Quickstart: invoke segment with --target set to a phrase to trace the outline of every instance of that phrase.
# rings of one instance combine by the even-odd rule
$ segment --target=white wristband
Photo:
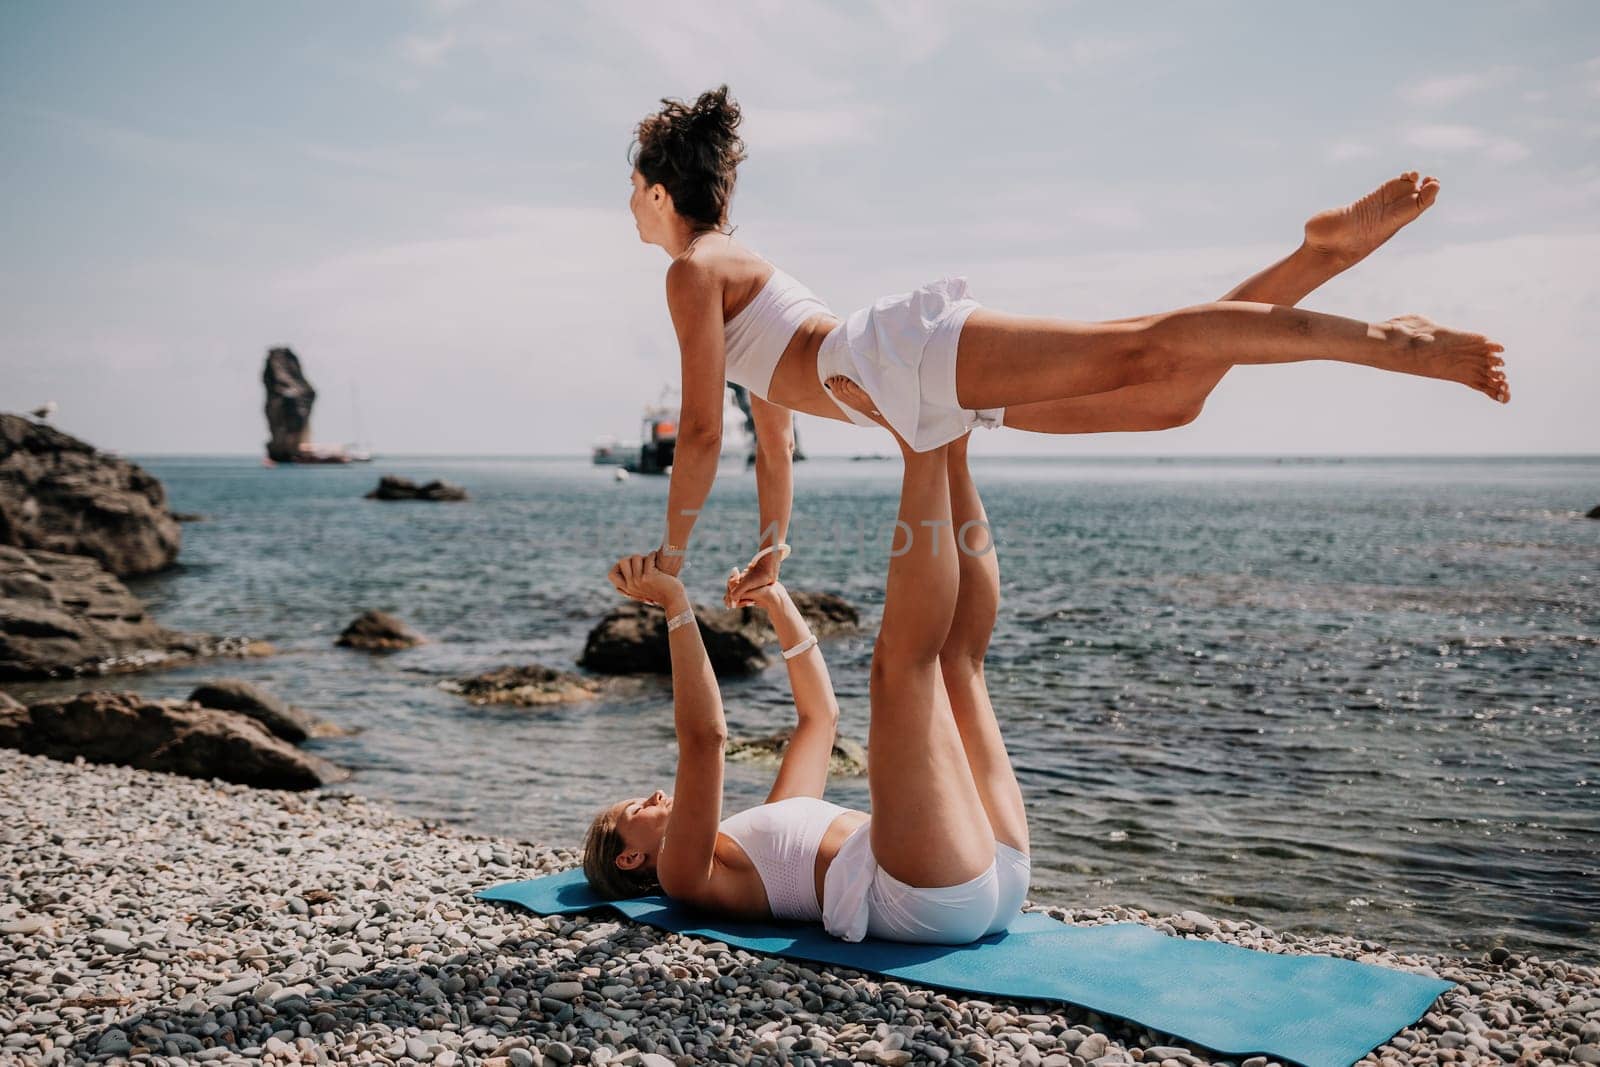
[[[752,566],[765,555],[776,552],[780,554],[776,557],[780,563],[791,554],[791,547],[786,543],[776,543],[760,550],[752,557],[746,569]]]
[[[803,653],[817,644],[817,639],[814,634],[808,634],[808,636],[791,648],[782,650],[782,655],[785,660],[789,660]]]
[[[688,624],[694,621],[694,613],[692,608],[687,608],[677,615],[670,617],[667,621],[667,630],[670,632]]]

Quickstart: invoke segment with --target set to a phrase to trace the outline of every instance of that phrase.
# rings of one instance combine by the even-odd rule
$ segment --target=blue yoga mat
[[[1021,913],[1006,931],[963,946],[920,945],[869,939],[855,944],[832,937],[819,924],[746,922],[715,917],[674,904],[662,895],[607,902],[593,893],[579,868],[558,874],[496,886],[477,893],[479,899],[509,902],[546,916],[610,908],[633,920],[678,933],[724,942],[747,950],[875,972],[921,985],[1001,997],[1062,1001],[1144,1025],[1230,1055],[1261,1054],[1314,1067],[1347,1067],[1421,1016],[1451,983],[1390,968],[1324,956],[1272,954],[1217,942],[1172,937],[1137,923],[1077,927],[1035,912]]]

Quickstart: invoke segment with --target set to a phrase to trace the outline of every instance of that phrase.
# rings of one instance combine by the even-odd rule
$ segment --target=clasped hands
[[[662,549],[650,552],[622,557],[607,576],[615,588],[624,596],[634,600],[666,607],[670,601],[683,594],[683,586],[676,574],[682,563],[681,555],[667,560]],[[751,606],[768,610],[785,591],[778,580],[780,565],[779,554],[768,552],[743,569],[732,568],[727,579],[724,602],[729,608]]]

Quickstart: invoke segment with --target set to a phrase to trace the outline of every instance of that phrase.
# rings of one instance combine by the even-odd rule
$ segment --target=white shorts
[[[860,941],[866,936],[892,941],[962,945],[1005,929],[1020,911],[1029,887],[1031,864],[1029,855],[996,840],[996,856],[987,869],[974,878],[954,886],[915,887],[896,879],[878,866],[871,848],[870,820],[856,829],[843,843],[827,870],[824,887],[823,924],[829,933],[846,941]]]
[[[910,292],[886,297],[849,315],[825,337],[818,352],[817,370],[826,390],[826,379],[842,374],[866,390],[888,422],[916,451],[928,451],[957,439],[976,426],[1001,426],[1004,409],[963,410],[957,401],[955,375],[958,338],[967,316],[981,304],[970,296],[965,277],[946,277]],[[871,418],[836,400],[845,415],[860,426],[876,426]]]

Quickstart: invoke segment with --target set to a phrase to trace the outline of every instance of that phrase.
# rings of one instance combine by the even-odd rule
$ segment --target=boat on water
[[[615,466],[632,473],[665,474],[670,472],[675,451],[682,396],[676,387],[666,385],[655,403],[646,405],[641,417],[639,438],[624,441],[613,436],[600,437],[593,443],[591,453],[593,465]],[[754,465],[756,446],[754,424],[747,393],[741,386],[729,385],[724,394],[723,427],[721,458],[725,462],[742,460],[745,467]],[[798,436],[794,458],[800,460],[805,458],[798,448]]]

